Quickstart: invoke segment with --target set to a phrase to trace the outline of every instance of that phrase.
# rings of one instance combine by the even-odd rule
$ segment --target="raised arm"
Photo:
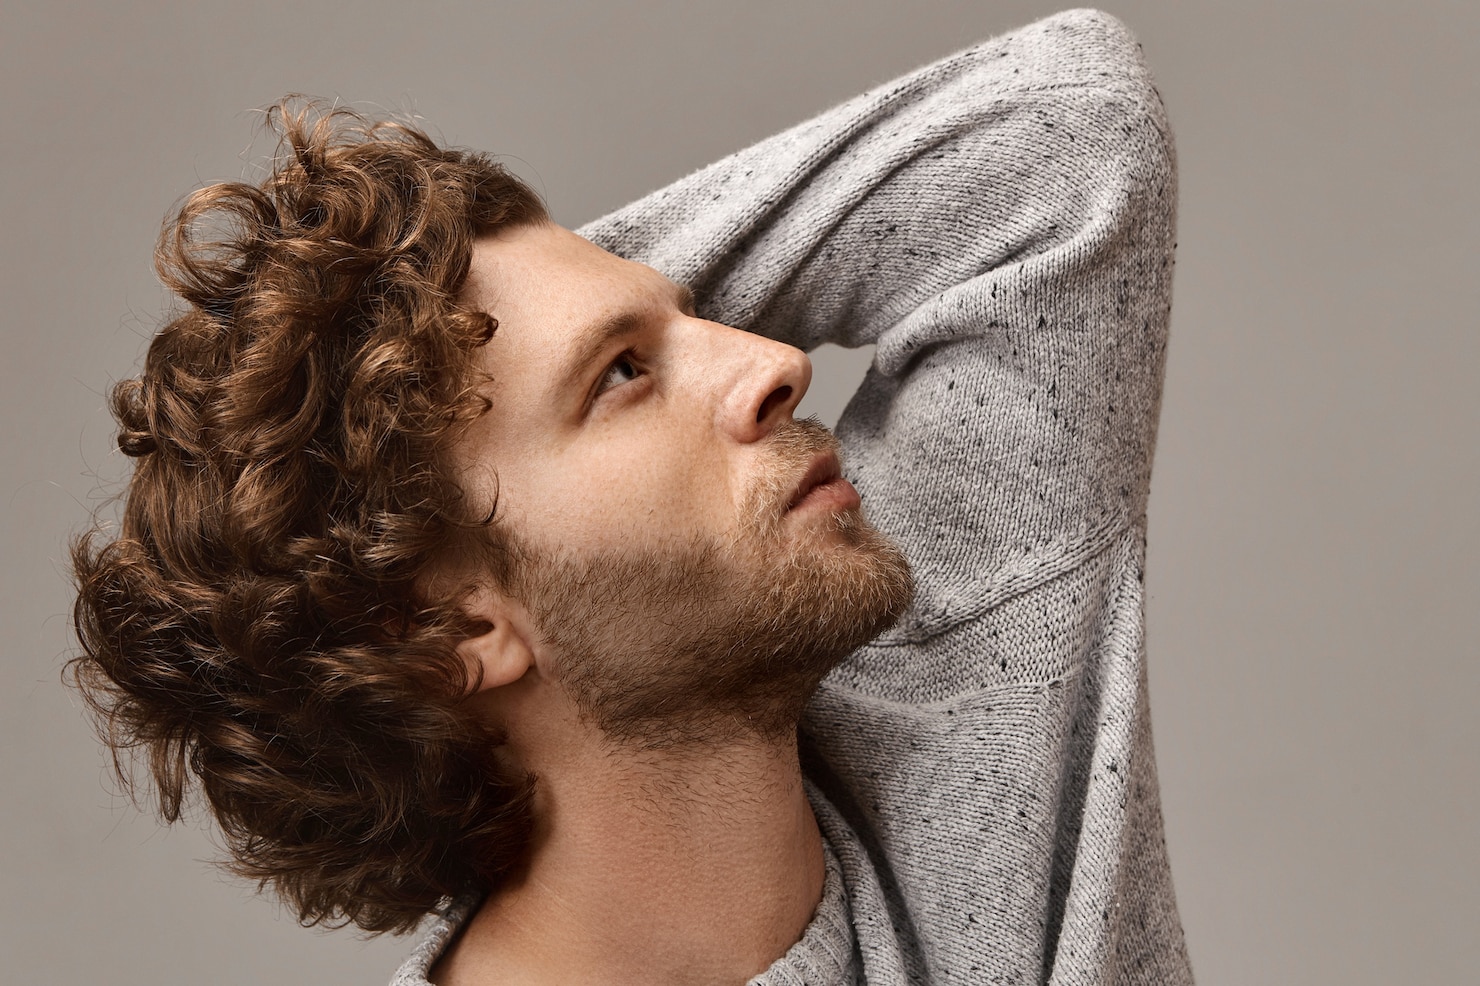
[[[580,231],[616,253],[646,262],[695,289],[703,315],[803,346],[878,344],[874,367],[839,424],[854,478],[875,521],[905,544],[923,588],[905,634],[931,633],[1091,555],[1144,513],[1155,434],[1169,306],[1175,205],[1175,164],[1163,110],[1134,39],[1114,17],[1081,9],[983,43],[887,84],[689,176]]]
[[[1163,109],[1134,40],[1118,20],[1094,11],[1071,11],[981,44],[870,92],[663,189],[581,231],[612,251],[647,262],[694,289],[703,315],[800,345],[877,343],[874,365],[838,424],[850,474],[873,521],[903,544],[920,586],[906,620],[837,667],[810,702],[801,731],[810,772],[827,795],[819,822],[847,860],[850,904],[870,928],[894,926],[895,936],[868,934],[858,940],[870,981],[1191,983],[1165,852],[1146,699],[1141,584],[1146,509],[1170,307],[1176,171]]]

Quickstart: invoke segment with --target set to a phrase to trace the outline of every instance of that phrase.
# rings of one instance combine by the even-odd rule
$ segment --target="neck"
[[[821,838],[803,788],[794,735],[783,742],[743,736],[702,751],[654,752],[625,749],[588,735],[589,743],[575,743],[531,766],[537,775],[535,839],[524,871],[485,902],[436,972],[436,982],[449,986],[475,983],[738,984],[763,971],[800,938],[820,899],[824,870]]]

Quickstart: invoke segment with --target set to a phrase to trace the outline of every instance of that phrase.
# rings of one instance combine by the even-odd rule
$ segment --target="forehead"
[[[526,328],[535,323],[547,329],[563,325],[570,330],[608,311],[632,304],[666,288],[668,281],[651,268],[619,258],[567,229],[549,222],[509,229],[475,241],[469,275],[463,291],[464,302],[490,312],[504,326]]]

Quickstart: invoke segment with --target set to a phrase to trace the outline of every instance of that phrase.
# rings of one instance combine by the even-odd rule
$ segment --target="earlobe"
[[[474,691],[484,691],[512,683],[522,677],[534,663],[533,653],[518,619],[509,606],[485,593],[479,593],[475,600],[470,600],[469,614],[490,624],[489,630],[458,643],[456,653],[466,661],[477,684]]]

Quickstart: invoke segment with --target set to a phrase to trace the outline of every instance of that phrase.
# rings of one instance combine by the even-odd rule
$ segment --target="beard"
[[[722,744],[749,735],[773,741],[793,736],[803,709],[825,675],[846,656],[898,621],[912,599],[914,586],[907,561],[896,545],[866,522],[859,509],[839,511],[788,530],[782,526],[797,479],[819,452],[838,452],[837,439],[817,421],[785,421],[767,441],[768,464],[744,503],[739,531],[726,538],[695,537],[637,551],[551,555],[521,544],[514,593],[527,607],[555,659],[554,675],[584,718],[612,740],[650,750]]]

